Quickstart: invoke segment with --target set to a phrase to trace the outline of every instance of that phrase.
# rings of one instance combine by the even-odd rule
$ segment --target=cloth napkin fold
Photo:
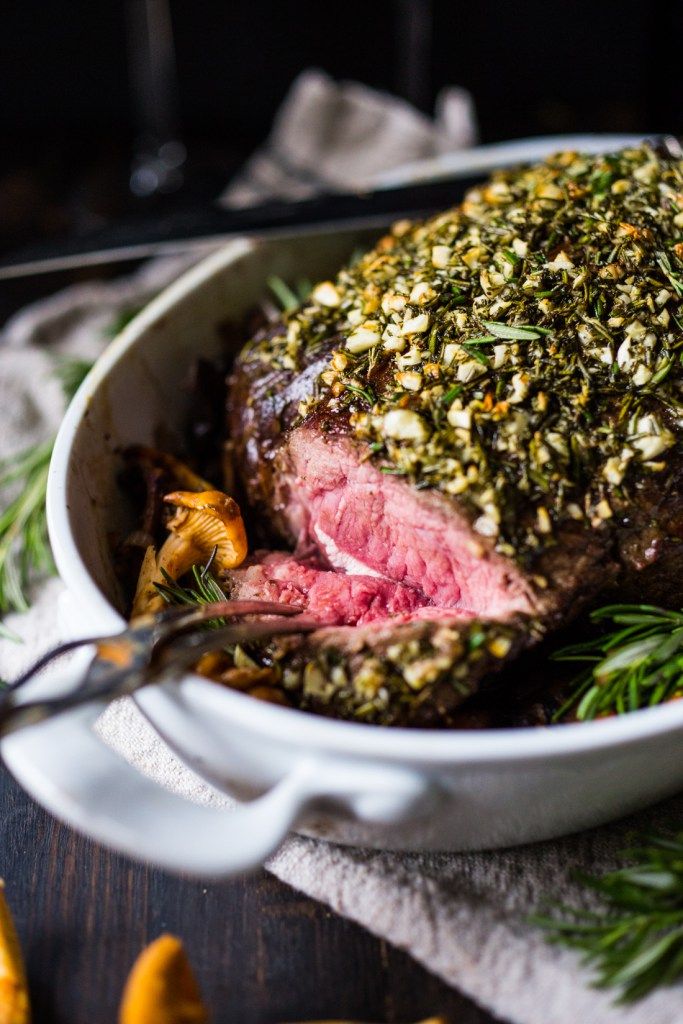
[[[614,867],[631,831],[673,827],[683,822],[683,796],[626,821],[569,838],[512,850],[459,854],[398,854],[345,848],[293,835],[270,861],[267,868],[284,881],[323,902],[412,954],[417,960],[505,1020],[523,1024],[675,1024],[683,1020],[683,987],[660,990],[633,1007],[614,1007],[611,995],[596,991],[574,953],[546,944],[543,933],[527,920],[546,896],[577,903],[586,898],[571,879],[575,869],[598,873]],[[453,90],[443,99],[441,120],[433,123],[401,102],[351,83],[338,86],[319,72],[303,75],[286,101],[266,147],[254,157],[223,199],[241,203],[274,193],[295,197],[319,186],[304,173],[307,166],[340,188],[367,180],[379,169],[471,141],[474,132],[470,101],[462,91]],[[141,305],[187,267],[188,259],[151,262],[136,274],[113,282],[80,284],[22,311],[0,332],[0,407],[3,411],[0,435],[0,458],[53,433],[63,412],[62,398],[53,374],[55,353],[94,358],[107,342],[107,334],[120,312]],[[168,749],[128,699],[109,708],[98,725],[103,738],[138,769],[188,799],[229,807],[230,801],[192,773]],[[23,645],[0,639],[0,676],[10,679],[61,638],[54,608],[63,585],[53,578],[36,589],[34,603],[28,614],[9,616],[8,624],[24,639]]]

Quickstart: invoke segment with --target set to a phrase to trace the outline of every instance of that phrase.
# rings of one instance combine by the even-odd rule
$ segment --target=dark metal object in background
[[[281,201],[243,209],[222,209],[214,206],[177,210],[162,217],[133,219],[77,237],[64,238],[28,247],[5,257],[0,263],[0,280],[7,280],[81,267],[94,266],[145,258],[152,255],[176,253],[204,247],[237,235],[291,235],[337,227],[376,226],[381,229],[398,216],[418,216],[446,208],[460,201],[466,190],[479,182],[482,178],[454,177],[362,194],[346,194],[324,195],[294,203]]]

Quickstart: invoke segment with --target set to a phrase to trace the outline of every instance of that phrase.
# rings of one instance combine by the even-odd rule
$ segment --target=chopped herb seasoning
[[[375,247],[285,316],[286,332],[253,355],[294,370],[324,344],[337,346],[299,413],[305,419],[322,400],[329,411],[347,413],[356,438],[368,445],[368,456],[383,470],[456,496],[476,527],[502,551],[524,561],[551,541],[558,527],[572,519],[597,530],[612,521],[644,473],[661,473],[680,436],[683,414],[682,330],[683,266],[683,163],[645,145],[602,157],[563,152],[538,165],[496,172],[488,182],[470,191],[461,206],[422,223],[402,222]]]

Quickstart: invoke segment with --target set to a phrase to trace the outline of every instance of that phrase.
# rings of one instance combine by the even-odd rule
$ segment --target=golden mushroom
[[[147,549],[141,569],[133,605],[132,617],[161,610],[164,603],[154,584],[164,582],[166,574],[176,581],[195,564],[206,562],[215,550],[213,566],[219,571],[236,568],[248,554],[246,533],[239,507],[235,501],[223,492],[207,490],[199,492],[175,491],[165,496],[164,501],[177,507],[175,514],[167,524],[169,535],[157,554],[152,546]]]
[[[165,933],[143,950],[132,969],[125,987],[119,1012],[119,1024],[207,1024],[209,1017],[181,940]]]
[[[0,879],[0,1024],[29,1024],[30,1014],[29,1001],[26,978],[20,946],[14,923],[4,895],[4,882]]]

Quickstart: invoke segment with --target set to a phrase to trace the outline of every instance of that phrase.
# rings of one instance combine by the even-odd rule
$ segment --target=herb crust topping
[[[376,248],[312,290],[309,300],[286,316],[286,331],[250,354],[292,371],[304,366],[315,352],[334,343],[331,359],[298,411],[303,420],[322,406],[345,417],[353,433],[383,472],[403,475],[417,485],[459,496],[477,531],[504,554],[524,561],[550,542],[561,523],[575,519],[596,530],[607,525],[643,473],[662,473],[679,437],[683,405],[681,401],[683,262],[683,163],[645,146],[603,156],[560,153],[538,165],[495,173],[489,182],[469,192],[461,206],[420,223],[398,222]]]

